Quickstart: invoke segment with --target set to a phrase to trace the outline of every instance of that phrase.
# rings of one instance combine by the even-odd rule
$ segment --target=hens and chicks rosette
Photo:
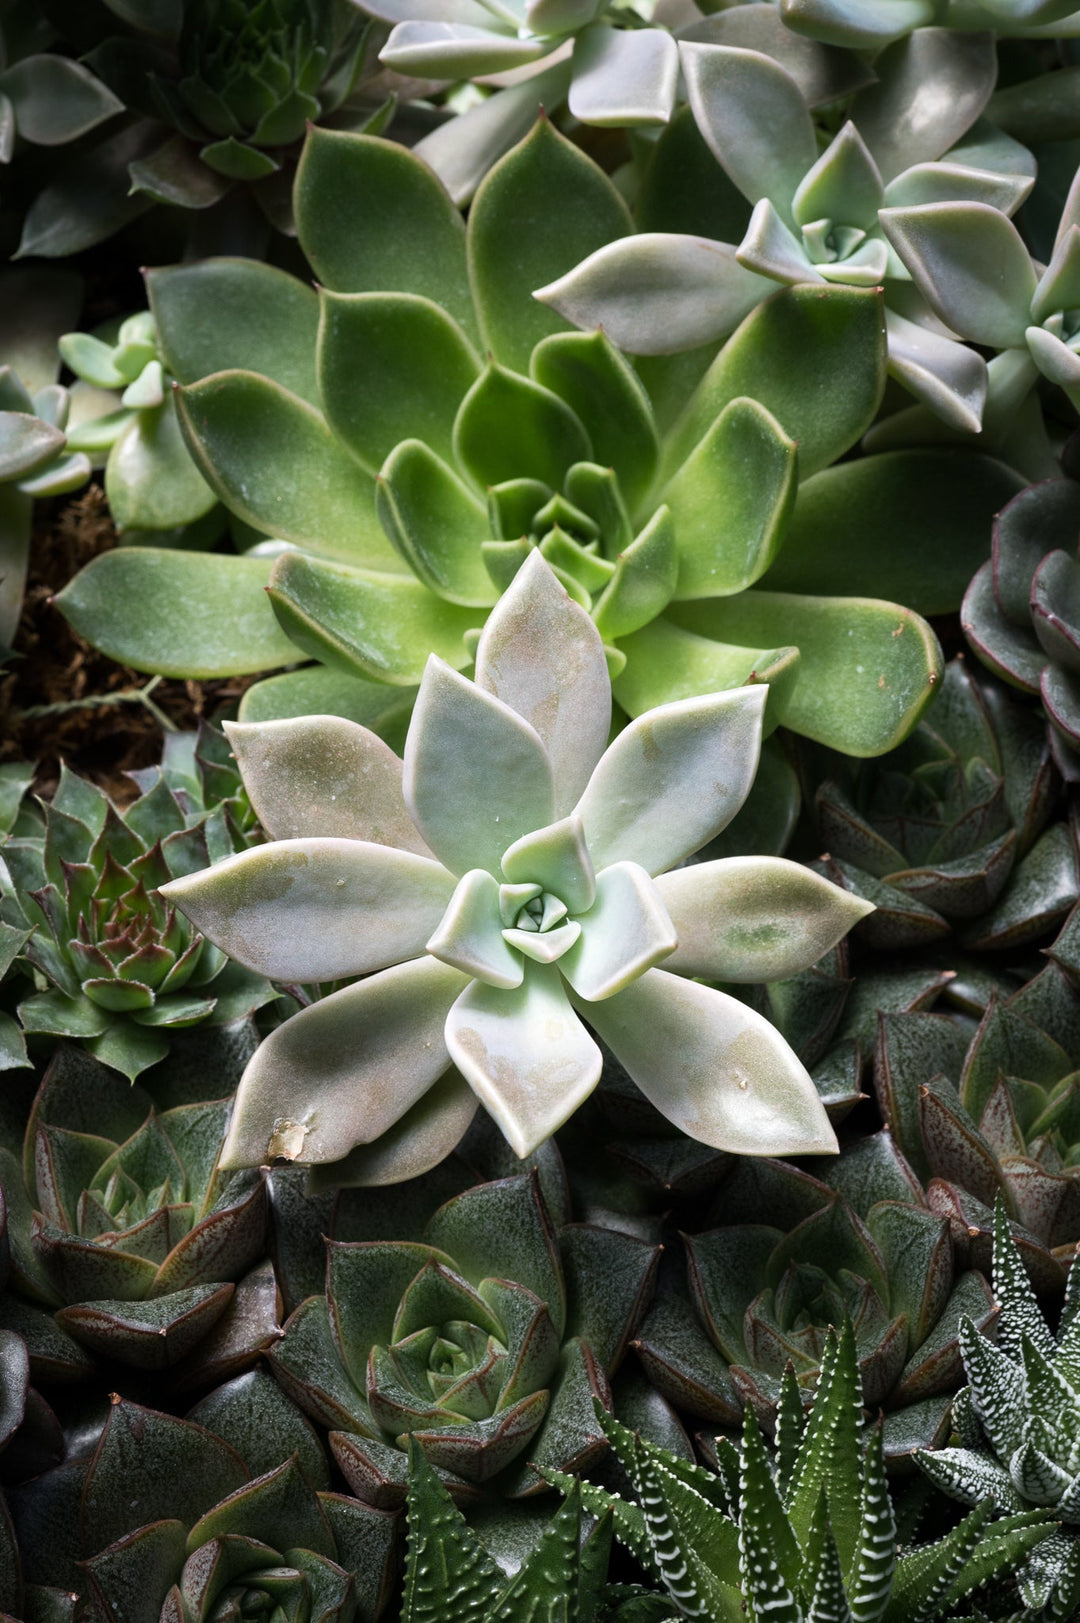
[[[604,1058],[585,1021],[659,1110],[693,1138],[731,1152],[771,1155],[835,1151],[836,1141],[810,1077],[776,1029],[738,999],[703,981],[758,982],[788,977],[816,960],[871,908],[793,861],[743,856],[682,866],[739,811],[756,774],[768,688],[761,684],[662,705],[631,722],[610,742],[612,693],[600,634],[536,552],[524,564],[480,633],[473,681],[433,655],[427,664],[401,761],[373,732],[328,715],[229,728],[249,797],[272,841],[162,886],[163,894],[233,958],[278,982],[297,986],[366,977],[313,1001],[261,1044],[243,1075],[222,1161],[229,1168],[282,1160],[325,1169],[316,1183],[383,1184],[418,1176],[451,1152],[481,1102],[522,1158],[557,1129],[597,1086]]]

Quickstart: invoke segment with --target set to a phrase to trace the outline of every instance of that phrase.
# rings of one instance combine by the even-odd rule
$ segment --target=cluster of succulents
[[[1080,1615],[1080,365],[1080,6],[1049,0],[5,0],[0,35],[0,293],[0,1623],[743,1623],[1074,1623]]]

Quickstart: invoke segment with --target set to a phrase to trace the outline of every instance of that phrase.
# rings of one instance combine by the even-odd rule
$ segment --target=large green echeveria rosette
[[[239,962],[288,984],[367,976],[293,1016],[261,1045],[244,1074],[224,1153],[226,1166],[282,1161],[321,1167],[330,1181],[383,1184],[419,1175],[455,1147],[481,1101],[518,1155],[525,1156],[560,1126],[597,1085],[603,1057],[582,1016],[660,1111],[692,1137],[733,1152],[831,1151],[835,1141],[812,1081],[772,1025],[742,1003],[695,978],[755,981],[782,978],[820,957],[871,906],[783,858],[738,857],[677,867],[729,823],[748,793],[757,766],[765,692],[759,686],[675,702],[638,717],[607,748],[612,694],[596,626],[534,550],[487,622],[478,644],[475,683],[433,655],[426,669],[401,760],[372,732],[332,716],[229,728],[252,803],[274,841],[168,885],[165,894]]]
[[[878,533],[886,482],[926,496],[904,526],[903,551],[940,557],[942,467],[917,453],[828,470],[873,419],[885,378],[878,294],[871,288],[789,289],[751,314],[674,416],[654,407],[635,370],[602,334],[576,334],[531,296],[535,285],[631,229],[626,207],[610,180],[544,120],[487,175],[465,227],[436,178],[415,156],[373,137],[313,131],[297,177],[299,237],[322,285],[319,300],[281,273],[222,260],[153,273],[151,296],[168,368],[182,381],[181,416],[200,470],[233,513],[283,545],[271,571],[265,558],[98,559],[64,591],[62,608],[91,639],[141,668],[181,671],[186,659],[163,623],[168,604],[180,593],[212,602],[226,588],[244,608],[247,669],[282,663],[282,630],[318,667],[272,679],[244,697],[243,720],[332,710],[369,724],[355,706],[381,684],[414,687],[432,650],[459,670],[469,665],[478,628],[528,552],[540,547],[571,593],[592,613],[609,650],[619,704],[631,714],[679,697],[768,680],[774,720],[857,754],[874,754],[900,739],[929,699],[940,669],[937,642],[918,613],[948,610],[987,548],[977,515],[1017,487],[1012,476],[981,458],[964,469],[965,499],[949,506],[958,580],[916,567],[905,572],[905,609],[877,598],[900,543]],[[112,594],[124,589],[145,607],[137,631],[117,625]],[[204,650],[200,671],[237,658],[225,644]],[[808,507],[796,495],[796,463],[807,481]]]
[[[332,1450],[354,1493],[375,1506],[394,1508],[404,1499],[409,1438],[414,1437],[460,1501],[477,1504],[533,1494],[544,1486],[534,1467],[574,1468],[606,1450],[592,1410],[593,1397],[612,1407],[610,1383],[652,1286],[659,1249],[627,1234],[579,1223],[556,1227],[534,1171],[468,1188],[438,1208],[415,1240],[327,1241],[326,1292],[298,1305],[269,1361],[289,1395],[329,1431]]]

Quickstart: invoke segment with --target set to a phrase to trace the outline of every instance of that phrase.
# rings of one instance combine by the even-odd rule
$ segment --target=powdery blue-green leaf
[[[524,836],[507,849],[502,858],[502,870],[509,885],[538,886],[557,897],[571,914],[585,913],[593,904],[596,893],[596,879],[584,838],[583,826],[579,816],[572,814],[564,819]]]
[[[804,228],[824,219],[870,230],[876,225],[877,213],[884,200],[881,176],[856,126],[848,119],[826,150],[804,175],[793,196],[792,211],[796,223]]]
[[[479,687],[495,695],[534,728],[549,756],[554,782],[554,811],[561,816],[576,804],[606,746],[611,716],[610,686],[601,639],[588,615],[571,600],[537,551],[525,562],[487,620],[476,653],[476,681]]]
[[[580,329],[602,328],[622,350],[639,355],[676,353],[725,336],[774,288],[771,282],[740,265],[734,244],[694,235],[660,232],[644,232],[617,240],[597,250],[557,280],[536,289],[534,295]]]
[[[972,341],[998,349],[1023,346],[1037,279],[1028,251],[1014,226],[1003,214],[983,203],[949,203],[883,209],[879,217],[886,235],[930,306],[953,331]]]
[[[451,1064],[442,1035],[447,1013],[468,982],[459,972],[427,956],[389,968],[311,1005],[279,1026],[258,1048],[242,1076],[221,1160],[223,1168],[256,1165],[276,1158],[306,1164],[343,1159],[355,1145],[373,1143],[416,1103]]]
[[[604,869],[597,875],[595,901],[576,918],[582,933],[560,960],[560,969],[577,995],[588,1003],[608,998],[647,970],[669,957],[677,943],[677,935],[657,889],[643,868],[632,862],[619,862]]]
[[[420,439],[442,458],[451,457],[454,421],[462,399],[480,372],[480,363],[461,328],[437,303],[414,294],[392,293],[336,294],[322,291],[318,347],[318,371],[321,402],[329,424],[346,447],[373,475],[402,439]]]
[[[291,641],[311,657],[326,661],[356,676],[409,687],[419,683],[430,651],[461,669],[470,661],[465,639],[479,617],[476,611],[442,600],[412,576],[353,568],[297,552],[286,552],[278,558],[271,571],[268,589],[274,612]]]
[[[876,81],[859,92],[853,107],[853,118],[887,182],[912,165],[938,159],[967,133],[983,110],[993,90],[998,70],[991,33],[917,26],[882,52],[874,64]],[[907,0],[889,0],[898,11]]]
[[[380,53],[380,59],[397,73],[420,78],[463,80],[504,72],[528,65],[547,54],[550,48],[546,42],[458,22],[408,19],[398,24]]]
[[[433,655],[425,670],[405,748],[403,790],[408,810],[427,843],[451,871],[460,875],[478,866],[498,875],[503,854],[511,842],[553,821],[553,786],[551,765],[541,739],[531,725],[499,698],[466,679]]]
[[[457,116],[439,125],[416,144],[415,154],[431,167],[458,206],[466,204],[494,163],[525,136],[546,107],[557,107],[565,97],[571,80],[571,62],[560,59],[521,82],[501,89]]]
[[[519,1157],[529,1155],[573,1113],[595,1087],[602,1069],[602,1056],[568,1002],[558,967],[527,962],[521,988],[506,991],[475,982],[461,994],[447,1017],[445,1039],[452,1058]]]
[[[570,113],[585,124],[602,126],[655,125],[666,123],[675,105],[679,71],[678,45],[665,28],[619,30],[599,23],[578,33],[573,52],[573,76],[569,96]]]
[[[147,287],[162,359],[168,370],[182,383],[192,383],[213,372],[238,368],[260,373],[312,404],[319,404],[315,367],[315,347],[318,329],[318,297],[308,285],[276,268],[252,259],[222,257],[148,271]]]
[[[402,562],[383,534],[375,516],[373,480],[337,442],[319,413],[296,395],[251,372],[235,371],[218,374],[178,391],[180,419],[197,465],[213,490],[237,516],[264,533],[366,567],[402,572]]]
[[[294,199],[299,239],[321,283],[337,292],[397,292],[417,294],[441,305],[475,341],[478,335],[466,264],[464,227],[460,215],[437,178],[423,162],[399,144],[375,137],[312,128],[297,170]]]
[[[297,652],[275,620],[265,593],[271,567],[268,560],[132,546],[107,552],[92,560],[56,597],[61,611],[81,636],[124,665],[166,676],[203,679],[270,669],[295,660]]]
[[[816,962],[874,907],[821,877],[805,866],[776,857],[745,855],[696,864],[659,876],[655,885],[671,916],[679,944],[666,967],[684,974],[734,982],[756,982],[786,979]]]
[[[885,315],[888,338],[889,372],[923,402],[948,427],[970,434],[980,432],[989,386],[989,371],[982,357],[966,345],[887,310]]]
[[[480,868],[469,871],[462,877],[438,926],[426,944],[426,950],[435,957],[490,986],[509,989],[519,986],[524,975],[520,955],[505,941],[500,913],[500,885],[492,874]]]
[[[684,44],[680,51],[689,100],[700,129],[718,161],[751,203],[768,196],[784,217],[790,218],[791,201],[797,186],[818,155],[811,118],[795,80],[777,63],[760,53],[736,47]]]
[[[937,10],[932,0],[780,0],[784,22],[793,30],[829,44],[861,49],[876,50],[915,29],[934,22]]]
[[[620,733],[605,752],[576,808],[582,818],[589,850],[598,868],[627,860],[656,875],[674,866],[726,827],[745,799],[757,768],[766,691],[755,686],[672,703],[638,718]]]
[[[330,980],[367,973],[418,955],[443,914],[454,887],[447,870],[430,858],[361,840],[323,837],[277,841],[250,849],[161,887],[161,892],[234,959],[274,980],[290,983]]]
[[[631,229],[629,213],[614,185],[594,162],[541,117],[530,134],[488,173],[471,206],[468,229],[469,266],[485,345],[501,363],[525,373],[534,344],[563,326],[559,317],[532,298],[533,290],[558,278],[592,252]]]
[[[685,629],[745,647],[767,647],[785,636],[800,650],[793,685],[777,695],[777,715],[783,724],[852,755],[871,756],[893,747],[912,729],[931,699],[944,667],[940,647],[928,623],[898,605],[864,597],[832,598],[755,590],[734,598],[671,606],[667,614]]]
[[[472,1122],[478,1107],[477,1098],[455,1069],[450,1068],[433,1086],[374,1142],[357,1146],[341,1160],[311,1168],[307,1183],[308,1194],[330,1193],[347,1187],[378,1187],[417,1179],[443,1162],[457,1146]]]
[[[0,477],[5,481],[22,478],[45,465],[64,448],[66,441],[62,432],[28,411],[4,411],[0,416]]]
[[[586,1018],[655,1107],[685,1133],[703,1143],[738,1154],[769,1155],[836,1152],[836,1139],[817,1093],[806,1071],[773,1025],[745,1005],[715,989],[654,968],[605,1002],[578,1005]]]
[[[498,596],[483,560],[482,545],[491,535],[486,508],[450,467],[419,439],[408,438],[397,445],[385,462],[376,481],[376,509],[384,531],[421,580],[432,591],[454,603],[486,607]]]
[[[430,856],[407,813],[401,791],[402,761],[380,738],[365,727],[334,715],[316,715],[254,723],[225,722],[224,726],[255,813],[271,841],[315,837],[353,838]]]
[[[670,510],[677,534],[679,566],[675,595],[676,600],[727,595],[744,589],[765,573],[783,543],[785,526],[795,500],[797,481],[797,447],[769,412],[752,400],[739,398],[727,405],[661,495]]]

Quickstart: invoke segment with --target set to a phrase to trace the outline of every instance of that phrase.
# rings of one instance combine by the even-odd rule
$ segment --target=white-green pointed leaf
[[[66,442],[63,433],[29,412],[5,411],[0,413],[0,479],[6,481],[21,478],[44,466],[63,449]]]
[[[654,968],[605,1002],[579,1005],[584,1015],[653,1105],[687,1135],[714,1148],[738,1154],[779,1155],[837,1152],[836,1139],[811,1079],[775,1027],[751,1009],[723,992]]]
[[[576,922],[568,921],[548,930],[534,931],[516,927],[505,928],[502,933],[506,944],[533,962],[542,965],[549,965],[560,961],[567,952],[580,938],[581,926]]]
[[[998,66],[991,32],[965,32],[944,27],[917,27],[881,53],[874,63],[876,81],[858,94],[852,111],[854,119],[886,182],[913,164],[937,159],[963,137],[980,115],[994,88]]]
[[[820,282],[823,278],[818,267],[813,264],[803,243],[786,223],[770,199],[762,198],[756,203],[746,232],[738,248],[738,263],[753,274],[789,285]]]
[[[610,997],[643,973],[669,957],[677,943],[677,935],[656,886],[645,871],[634,862],[619,862],[604,869],[597,875],[595,900],[590,908],[578,917],[582,935],[560,962],[560,969],[578,996],[590,1003]]]
[[[796,187],[818,156],[812,121],[796,81],[780,65],[761,53],[736,47],[684,44],[680,51],[688,97],[701,133],[726,172],[752,203],[767,196],[788,220]]]
[[[440,960],[492,986],[507,989],[520,986],[523,974],[522,962],[503,938],[500,910],[500,888],[496,879],[484,869],[472,869],[462,877],[437,928],[426,944],[426,950]]]
[[[659,876],[655,886],[669,911],[679,943],[666,968],[711,980],[754,983],[785,979],[814,964],[874,907],[801,865],[775,856],[742,856],[696,864]]]
[[[536,884],[559,899],[571,914],[584,913],[593,903],[596,888],[593,868],[585,842],[582,820],[575,814],[517,840],[504,854],[501,869],[510,884]]]
[[[606,745],[611,719],[611,692],[603,646],[589,615],[570,598],[540,553],[533,550],[487,620],[476,651],[476,684],[510,707],[535,730],[549,756],[554,782],[556,816],[565,814],[575,805]]]
[[[619,734],[604,754],[576,808],[583,821],[588,849],[597,868],[623,861],[637,862],[649,874],[659,874],[678,863],[726,827],[750,792],[760,751],[762,718],[767,691],[759,685],[678,701],[642,715]]]
[[[407,813],[402,793],[402,763],[399,757],[370,729],[333,714],[247,724],[227,721],[224,725],[255,813],[271,840],[322,837],[352,838],[431,856]]]
[[[617,127],[666,124],[674,108],[679,74],[678,44],[664,28],[617,30],[601,23],[580,33],[574,43],[573,76],[569,97],[570,113],[585,124]]]
[[[197,464],[207,482],[233,512],[263,533],[360,565],[402,573],[405,566],[383,534],[374,511],[374,481],[337,442],[319,413],[296,395],[253,373],[235,371],[217,374],[178,392],[180,419]]]
[[[451,1063],[442,1037],[446,1014],[466,983],[465,976],[428,956],[390,968],[315,1003],[277,1028],[257,1049],[241,1080],[220,1165],[225,1168],[259,1165],[277,1157],[305,1164],[342,1160],[355,1145],[371,1143],[391,1127],[434,1085]]]
[[[245,966],[285,984],[324,981],[367,973],[418,955],[442,917],[453,891],[453,879],[439,863],[413,853],[354,839],[304,838],[258,846],[161,887],[161,893],[188,916],[204,934]]]
[[[1023,346],[1031,319],[1030,310],[1036,287],[1036,276],[1028,251],[1013,224],[996,210],[980,203],[935,203],[916,207],[883,209],[880,218],[885,234],[929,304],[946,324],[963,338],[998,349]]]
[[[889,371],[949,426],[967,434],[980,433],[988,386],[988,376],[985,360],[971,348],[927,327],[910,321],[888,309],[885,314],[888,337]]]
[[[452,1066],[411,1108],[371,1144],[357,1146],[343,1160],[314,1167],[308,1175],[306,1194],[331,1193],[341,1188],[385,1186],[418,1178],[438,1165],[456,1148],[475,1116],[478,1104],[475,1094]]]
[[[536,290],[536,297],[581,329],[602,328],[620,348],[632,354],[663,354],[679,352],[727,335],[773,289],[770,281],[744,268],[736,258],[736,246],[702,237],[675,233],[644,232],[601,247],[560,278]]]
[[[500,991],[476,982],[462,993],[447,1017],[445,1039],[452,1058],[520,1158],[530,1154],[572,1114],[596,1086],[602,1067],[602,1056],[568,1002],[558,967],[527,963],[520,989]]]
[[[415,77],[456,81],[505,72],[535,62],[551,51],[548,42],[494,32],[482,27],[443,21],[420,21],[408,20],[397,25],[380,53],[380,60],[399,74]]]
[[[534,728],[509,706],[432,655],[425,670],[405,747],[403,788],[406,804],[421,834],[451,872],[461,875],[478,866],[498,876],[504,852],[515,840],[553,821],[552,769],[543,745]]]
[[[794,503],[798,480],[796,446],[769,412],[754,401],[742,397],[728,404],[662,494],[675,524],[680,562],[675,599],[723,596],[743,590],[765,573],[782,545],[785,524]]]
[[[849,120],[800,182],[793,199],[793,215],[799,226],[807,226],[819,220],[827,219],[837,224],[854,225],[870,231],[876,224],[877,213],[884,200],[884,191],[879,171],[855,125]]]

